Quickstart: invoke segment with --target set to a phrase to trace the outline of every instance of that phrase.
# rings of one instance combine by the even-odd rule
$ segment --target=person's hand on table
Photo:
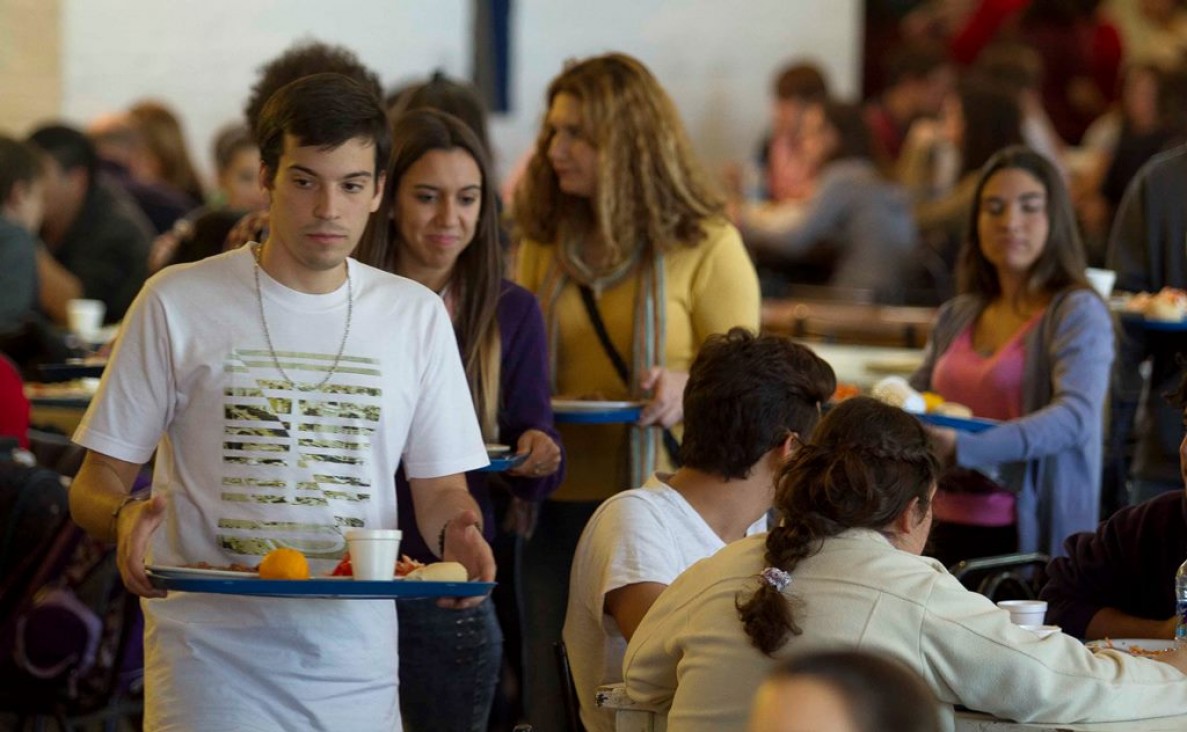
[[[925,425],[924,428],[928,435],[933,453],[939,462],[941,466],[949,466],[955,462],[957,433],[955,429]]]
[[[147,500],[129,502],[118,513],[116,526],[117,566],[124,584],[128,591],[145,598],[160,598],[166,596],[166,592],[152,586],[145,570],[145,559],[151,537],[164,519],[166,504],[165,498],[158,494]]]
[[[540,478],[553,474],[559,468],[561,457],[561,449],[549,435],[539,430],[529,428],[517,439],[516,455],[528,454],[527,459],[517,467],[507,471],[509,475],[532,478]]]
[[[472,510],[466,509],[450,519],[445,528],[443,552],[442,560],[460,562],[466,569],[470,581],[491,582],[495,580],[496,566],[491,548],[482,533],[479,516]],[[438,605],[445,608],[463,609],[476,606],[487,598],[483,596],[466,598],[440,598]]]
[[[651,391],[653,397],[643,408],[638,424],[643,426],[652,425],[669,428],[681,421],[683,416],[683,393],[689,377],[687,372],[671,371],[661,367],[652,367],[644,376],[641,382],[642,389]]]

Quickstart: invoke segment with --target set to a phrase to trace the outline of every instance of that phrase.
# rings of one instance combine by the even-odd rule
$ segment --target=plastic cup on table
[[[395,529],[353,529],[346,532],[354,579],[388,581],[393,580],[395,575],[395,567],[402,535],[402,531]]]
[[[106,307],[102,301],[90,299],[72,299],[67,302],[67,323],[69,330],[86,343],[93,343],[97,341],[103,322]]]
[[[1102,298],[1107,301],[1110,297],[1116,280],[1116,272],[1111,270],[1096,268],[1086,268],[1086,276],[1089,282]]]

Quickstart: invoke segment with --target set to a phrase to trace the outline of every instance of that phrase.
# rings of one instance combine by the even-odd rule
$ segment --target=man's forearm
[[[483,513],[467,489],[464,473],[428,479],[409,479],[417,524],[427,546],[436,554],[440,555],[439,539],[447,523],[463,511],[470,510],[480,517]]]
[[[90,535],[103,540],[115,540],[115,513],[127,499],[140,466],[89,451],[70,488],[69,500],[72,519]]]
[[[1147,619],[1130,615],[1114,608],[1103,608],[1096,613],[1089,622],[1085,630],[1085,640],[1109,638],[1172,638],[1174,634],[1175,619]]]

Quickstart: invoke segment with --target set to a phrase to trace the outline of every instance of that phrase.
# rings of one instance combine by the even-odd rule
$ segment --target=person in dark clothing
[[[28,140],[43,150],[48,156],[45,198],[45,213],[41,231],[46,250],[39,253],[38,270],[41,281],[40,301],[43,311],[57,322],[64,323],[67,301],[77,298],[97,299],[106,303],[106,322],[118,322],[144,283],[152,229],[133,201],[99,175],[97,157],[91,142],[81,131],[64,125],[51,125],[37,129]]]
[[[1065,633],[1086,639],[1112,638],[1173,638],[1176,625],[1175,577],[1178,567],[1187,557],[1187,491],[1167,492],[1143,503],[1121,510],[1095,531],[1074,534],[1065,541],[1066,556],[1054,559],[1048,566],[1048,582],[1039,596],[1049,602],[1047,622],[1059,625]],[[1175,394],[1168,400],[1181,411],[1187,407],[1187,375],[1185,371]],[[1187,474],[1187,440],[1186,436],[1180,443],[1180,472]]]
[[[1179,354],[1187,351],[1187,332],[1146,330],[1139,321],[1122,320],[1109,408],[1109,427],[1105,447],[1102,499],[1124,505],[1124,492],[1128,486],[1129,503],[1138,503],[1163,492],[1183,489],[1176,450],[1181,432],[1181,411],[1163,400],[1161,395],[1174,389],[1181,370],[1177,362]],[[1164,287],[1187,288],[1187,253],[1183,245],[1187,232],[1187,210],[1181,203],[1187,199],[1187,145],[1153,157],[1139,172],[1129,186],[1119,208],[1110,237],[1106,266],[1117,273],[1115,287],[1118,291],[1156,293]],[[1147,384],[1139,367],[1148,359],[1151,365]],[[1128,454],[1130,439],[1136,439],[1131,462]],[[1105,513],[1116,507],[1106,504]]]

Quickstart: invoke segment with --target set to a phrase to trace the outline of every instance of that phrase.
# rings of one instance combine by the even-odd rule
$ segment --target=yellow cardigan
[[[694,248],[678,246],[662,256],[666,282],[666,329],[665,368],[687,372],[702,343],[709,335],[740,326],[759,331],[760,299],[757,275],[736,229],[722,219],[705,224],[705,238]],[[557,397],[623,400],[631,397],[601,346],[581,300],[577,284],[567,283],[556,304],[558,327],[555,382]],[[566,477],[553,499],[573,501],[599,501],[617,492],[638,486],[628,485],[628,432],[624,425],[561,424],[560,429],[566,452]],[[632,351],[637,281],[633,276],[602,292],[597,304],[612,342],[629,364]],[[555,254],[555,247],[525,240],[517,253],[516,281],[538,295]],[[666,469],[667,457],[661,453],[661,469]]]

